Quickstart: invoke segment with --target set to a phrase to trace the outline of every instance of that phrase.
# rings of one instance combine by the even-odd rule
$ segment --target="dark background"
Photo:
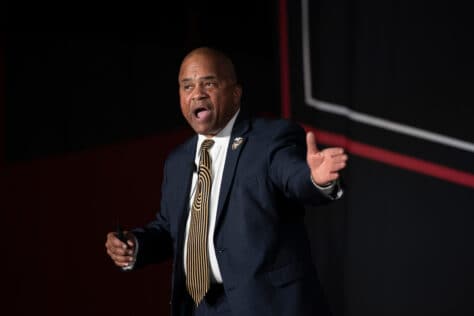
[[[169,309],[170,262],[131,273],[120,273],[105,254],[105,236],[119,221],[127,228],[147,222],[158,210],[163,162],[169,151],[192,134],[179,112],[177,77],[180,61],[190,49],[203,45],[219,48],[233,57],[244,89],[243,104],[259,115],[277,116],[281,114],[279,9],[283,6],[288,28],[292,118],[304,124],[343,135],[350,139],[473,174],[474,162],[472,153],[377,129],[308,108],[302,96],[301,41],[301,3],[274,0],[232,3],[214,1],[157,3],[56,2],[8,3],[2,15],[11,30],[20,25],[32,25],[28,31],[2,31],[0,38],[0,204],[3,233],[2,253],[3,286],[8,294],[2,298],[2,311],[14,315],[114,315],[167,314]],[[346,197],[331,206],[308,212],[308,230],[313,242],[313,253],[334,315],[470,315],[474,313],[473,232],[474,189],[353,155],[344,176]],[[473,142],[473,100],[472,24],[467,17],[468,8],[455,3],[441,6],[429,2],[365,1],[320,1],[311,1],[312,59],[315,97],[360,111]]]
[[[306,104],[303,91],[302,46],[302,1],[288,2],[292,117],[302,123],[346,138],[341,143],[351,153],[349,166],[345,172],[346,198],[331,208],[308,213],[308,228],[314,242],[315,258],[334,313],[340,315],[474,315],[473,229],[474,217],[474,127],[472,120],[474,115],[473,76],[474,70],[472,32],[474,24],[470,17],[468,4],[460,2],[396,1],[357,1],[321,0],[307,2],[312,79],[311,94],[313,98],[345,106],[350,110],[462,140],[472,145],[469,151],[363,124],[349,118],[316,110]],[[470,185],[462,185],[434,176],[423,166],[416,167],[416,162],[410,163],[411,171],[398,168],[402,156],[463,172],[453,178],[469,180]],[[382,159],[369,160],[365,157],[382,158],[375,150],[402,155],[389,165]]]

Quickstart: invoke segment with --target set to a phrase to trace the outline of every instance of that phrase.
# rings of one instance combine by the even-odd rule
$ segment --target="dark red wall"
[[[189,129],[163,134],[137,141],[27,162],[12,164],[2,167],[0,185],[2,196],[0,201],[4,255],[6,290],[7,299],[2,308],[15,315],[124,315],[147,314],[151,311],[159,315],[166,315],[168,310],[170,275],[170,262],[131,273],[124,273],[115,268],[106,254],[104,245],[106,232],[113,230],[117,219],[126,227],[142,224],[152,218],[159,207],[160,189],[163,161],[168,152],[190,134]]]

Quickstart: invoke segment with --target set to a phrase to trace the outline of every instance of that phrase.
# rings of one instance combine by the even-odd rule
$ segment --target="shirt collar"
[[[229,121],[223,129],[217,134],[211,138],[209,139],[213,139],[215,142],[220,143],[220,142],[228,140],[230,138],[233,127],[237,117],[240,111],[240,107],[232,118]],[[208,139],[205,135],[199,134],[198,133],[198,137],[197,148],[200,148],[202,142],[206,139]]]

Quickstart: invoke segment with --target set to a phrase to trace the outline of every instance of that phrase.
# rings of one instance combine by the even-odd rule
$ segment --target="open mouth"
[[[195,109],[194,109],[193,113],[196,118],[199,119],[203,119],[207,118],[210,114],[210,109],[209,109],[206,107],[199,107]]]

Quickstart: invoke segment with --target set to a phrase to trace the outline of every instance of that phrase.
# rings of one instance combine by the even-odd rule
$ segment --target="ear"
[[[233,91],[233,103],[236,104],[240,104],[240,100],[242,95],[242,88],[240,84],[235,84]]]

